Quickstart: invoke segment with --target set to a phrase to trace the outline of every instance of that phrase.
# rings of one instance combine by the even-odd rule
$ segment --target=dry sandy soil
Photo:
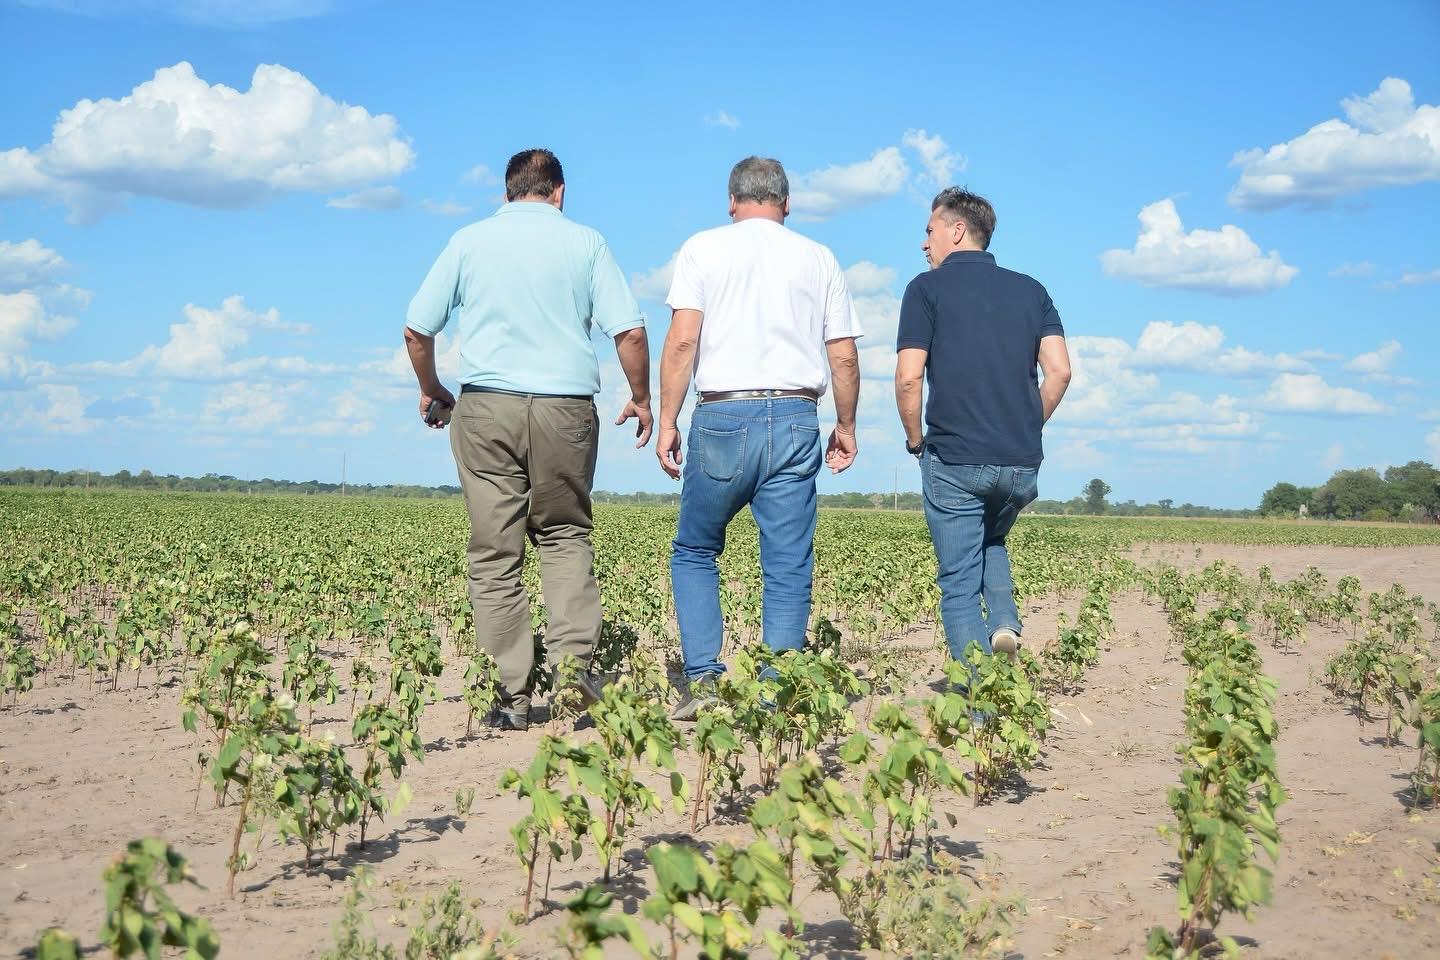
[[[347,849],[312,876],[300,871],[298,850],[269,843],[240,881],[236,901],[224,896],[224,863],[234,813],[196,795],[196,740],[180,728],[179,686],[155,686],[148,676],[139,690],[92,692],[84,679],[51,679],[0,716],[0,954],[22,953],[46,926],[61,925],[93,944],[104,904],[99,872],[128,839],[162,835],[189,857],[206,890],[181,890],[180,902],[214,921],[227,957],[309,957],[326,950],[350,872],[367,863],[377,879],[376,927],[386,936],[395,898],[436,893],[457,877],[487,920],[499,924],[518,903],[523,877],[511,851],[508,829],[520,814],[519,802],[495,789],[504,768],[526,764],[541,733],[463,740],[464,708],[453,696],[430,707],[423,722],[428,754],[410,776],[415,803],[381,827],[366,851]],[[962,798],[941,803],[959,822],[942,833],[988,890],[1026,899],[1011,957],[1141,957],[1148,927],[1175,922],[1174,850],[1155,828],[1170,819],[1165,790],[1178,779],[1174,747],[1182,735],[1183,665],[1167,657],[1164,613],[1132,593],[1114,600],[1118,636],[1077,696],[1054,699],[1055,722],[1042,767],[1029,773],[1024,786],[978,809]],[[1267,671],[1280,680],[1281,766],[1292,799],[1280,810],[1283,842],[1273,905],[1221,928],[1247,945],[1248,956],[1275,958],[1440,956],[1440,812],[1407,813],[1404,798],[1414,748],[1387,749],[1315,681],[1344,637],[1312,627],[1306,644],[1291,656],[1267,650]],[[1440,548],[1249,548],[1165,545],[1135,550],[1139,561],[1167,559],[1190,567],[1223,556],[1250,570],[1265,562],[1283,579],[1316,564],[1333,579],[1354,572],[1370,590],[1398,581],[1440,602]],[[683,818],[673,815],[640,825],[615,888],[628,909],[645,896],[644,843],[684,831]],[[809,923],[803,936],[818,956],[860,956],[832,905],[813,895],[801,905]],[[1054,636],[1056,614],[1076,607],[1076,598],[1053,597],[1032,605],[1026,631],[1033,641]],[[555,868],[551,899],[561,901],[598,873],[590,857]],[[552,956],[558,913],[524,927],[520,956]],[[747,837],[744,825],[717,823],[701,831],[700,840]],[[475,787],[474,809],[460,818],[452,797],[465,784]]]

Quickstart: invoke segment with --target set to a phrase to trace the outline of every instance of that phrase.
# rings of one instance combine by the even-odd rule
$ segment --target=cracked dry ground
[[[507,834],[521,806],[495,786],[503,769],[527,763],[542,732],[463,741],[464,709],[453,691],[425,712],[426,756],[408,775],[416,800],[402,815],[392,816],[366,851],[346,850],[311,876],[299,870],[297,850],[267,843],[233,901],[224,897],[224,864],[233,813],[196,794],[195,739],[180,728],[179,686],[155,686],[148,674],[139,689],[91,690],[85,679],[49,678],[0,721],[0,953],[18,954],[48,925],[62,925],[92,943],[104,906],[99,872],[128,839],[163,835],[188,857],[208,890],[182,890],[179,900],[215,922],[227,957],[308,957],[326,950],[352,868],[368,863],[377,881],[376,927],[387,936],[394,897],[438,892],[456,877],[488,921],[503,924],[524,883]],[[964,797],[940,801],[959,823],[941,829],[949,848],[988,891],[1025,898],[1028,911],[1015,932],[1012,957],[1138,957],[1151,924],[1175,924],[1174,850],[1155,828],[1170,821],[1165,792],[1179,774],[1174,749],[1182,734],[1183,665],[1168,650],[1164,613],[1132,591],[1112,601],[1118,634],[1077,695],[1053,698],[1054,724],[1042,765],[990,804],[975,809]],[[1288,656],[1263,645],[1267,671],[1279,680],[1280,763],[1291,800],[1281,808],[1282,854],[1276,870],[1274,903],[1249,921],[1228,919],[1221,931],[1241,939],[1249,956],[1272,958],[1440,956],[1440,811],[1407,812],[1403,796],[1415,750],[1380,746],[1380,722],[1363,727],[1316,682],[1326,660],[1345,640],[1340,632],[1310,626],[1306,644]],[[1368,591],[1399,581],[1433,601],[1440,600],[1440,548],[1200,547],[1172,545],[1134,550],[1134,559],[1195,566],[1223,556],[1250,572],[1265,562],[1286,579],[1314,563],[1332,579],[1356,573]],[[807,941],[816,956],[862,956],[832,902],[821,894],[801,894]],[[685,832],[687,818],[668,814],[639,825],[614,889],[630,908],[645,895],[644,843]],[[1050,597],[1031,604],[1026,630],[1032,644],[1055,635],[1056,614],[1074,610],[1079,598]],[[555,912],[524,927],[519,956],[551,956],[560,916]],[[590,857],[555,867],[551,900],[562,900],[599,873]],[[750,836],[744,824],[718,822],[700,831],[701,841]],[[470,815],[457,817],[453,793],[465,785],[476,788]],[[911,637],[930,657],[926,680],[939,672],[926,626]],[[346,736],[343,704],[333,708],[331,728]]]

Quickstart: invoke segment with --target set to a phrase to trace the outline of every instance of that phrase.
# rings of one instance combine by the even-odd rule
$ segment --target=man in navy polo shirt
[[[1005,540],[1020,510],[1036,498],[1038,469],[1042,460],[1042,428],[1060,402],[1070,380],[1070,364],[1060,318],[1045,288],[1033,278],[998,266],[988,248],[997,218],[986,199],[954,186],[935,196],[923,246],[932,269],[914,278],[905,290],[899,323],[896,395],[908,452],[920,460],[925,513],[937,555],[942,617],[951,657],[962,660],[970,646],[1015,656],[1021,629]],[[927,373],[930,391],[922,434],[921,405]]]

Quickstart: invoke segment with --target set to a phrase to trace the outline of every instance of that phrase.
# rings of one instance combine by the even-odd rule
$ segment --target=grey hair
[[[782,164],[775,159],[750,156],[737,163],[731,171],[728,185],[730,195],[738,202],[750,202],[782,204],[789,198],[789,183]]]
[[[964,220],[971,238],[983,250],[987,250],[996,225],[996,214],[991,204],[984,198],[961,187],[952,186],[941,191],[932,201],[932,211],[943,210],[947,218],[952,222],[957,219]]]

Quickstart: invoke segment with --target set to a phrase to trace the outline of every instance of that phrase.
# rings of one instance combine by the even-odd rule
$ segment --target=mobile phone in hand
[[[437,399],[432,399],[426,408],[425,423],[432,426],[437,424],[442,426],[450,424],[453,411],[451,406]]]

